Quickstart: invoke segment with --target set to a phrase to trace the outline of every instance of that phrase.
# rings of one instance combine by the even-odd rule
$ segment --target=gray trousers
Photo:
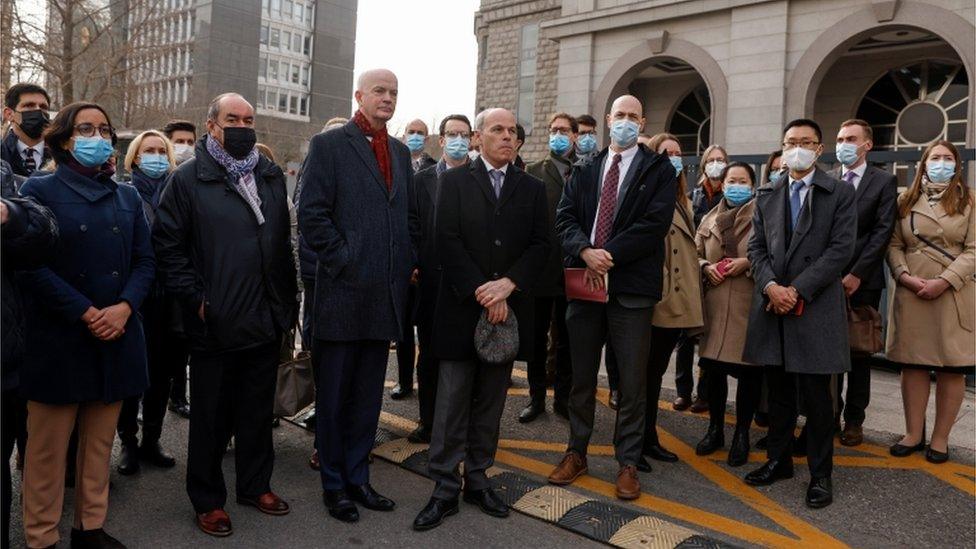
[[[573,300],[568,306],[566,322],[572,357],[572,387],[569,403],[570,429],[569,448],[585,457],[593,430],[595,407],[595,395],[603,346],[609,342],[616,356],[619,375],[619,402],[614,435],[615,456],[620,465],[636,465],[641,455],[645,419],[647,366],[651,342],[651,324],[653,307],[627,308],[613,300],[606,304]]]
[[[512,365],[487,365],[475,360],[458,361],[442,360],[440,366],[428,468],[431,479],[436,482],[433,497],[453,500],[459,493],[463,484],[458,465],[464,461],[465,490],[481,490],[491,487],[485,472],[493,464],[498,441],[500,420],[506,400]]]

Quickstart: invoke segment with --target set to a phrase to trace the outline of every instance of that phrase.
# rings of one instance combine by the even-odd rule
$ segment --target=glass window
[[[288,31],[283,31],[282,36],[282,49],[286,50],[290,49],[292,40],[292,33]]]
[[[312,39],[311,35],[306,35],[304,38],[304,49],[303,51],[304,55],[309,56],[311,55],[311,39]]]
[[[299,114],[303,116],[308,116],[308,99],[309,99],[308,95],[302,95],[300,105],[300,110]]]
[[[522,26],[520,44],[519,87],[517,109],[517,120],[524,128],[527,134],[531,132],[533,126],[535,77],[536,73],[536,59],[539,36],[539,27],[538,23]]]
[[[257,96],[255,108],[264,108],[264,100],[266,92],[262,86],[259,86]]]
[[[265,12],[269,11],[270,5],[270,4],[269,0],[262,0],[262,11]]]
[[[298,98],[295,94],[290,97],[290,105],[289,114],[298,114]]]
[[[269,90],[267,93],[267,99],[265,105],[267,109],[274,110],[277,108],[278,94],[276,90]]]
[[[310,4],[305,6],[306,14],[305,19],[310,25],[313,21],[313,6]]]
[[[280,33],[278,29],[272,28],[270,31],[270,38],[269,43],[270,47],[278,48],[280,45]]]
[[[297,53],[302,51],[302,35],[296,32],[293,36],[292,46],[291,50]]]
[[[295,84],[299,84],[299,73],[300,69],[298,64],[292,64],[291,67],[292,72],[291,75],[291,82]]]
[[[259,77],[267,79],[268,61],[267,56],[261,55],[259,58]]]
[[[282,7],[282,18],[291,18],[293,9],[293,0],[283,0]]]
[[[271,13],[276,15],[280,14],[281,8],[281,0],[271,0]]]
[[[301,84],[307,87],[309,86],[310,76],[310,68],[308,64],[304,64],[302,67],[302,75]]]
[[[304,17],[304,5],[301,1],[296,1],[294,9],[294,17],[297,21],[302,22]]]
[[[262,25],[260,31],[260,44],[264,45],[268,45],[269,29],[267,25]]]
[[[287,112],[288,106],[288,94],[284,91],[280,91],[278,98],[278,110],[282,112]]]
[[[268,80],[278,80],[278,61],[273,59],[269,61],[268,70]]]

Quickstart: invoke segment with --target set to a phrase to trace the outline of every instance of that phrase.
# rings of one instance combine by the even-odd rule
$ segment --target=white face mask
[[[710,162],[706,164],[705,169],[706,175],[711,179],[719,179],[722,173],[725,169],[727,165],[724,161],[716,160]]]
[[[175,144],[174,147],[174,156],[177,164],[181,164],[187,160],[194,157],[194,150],[193,146],[184,144]]]
[[[809,149],[798,146],[783,151],[783,163],[792,170],[799,172],[805,171],[813,166],[817,158],[817,153]]]

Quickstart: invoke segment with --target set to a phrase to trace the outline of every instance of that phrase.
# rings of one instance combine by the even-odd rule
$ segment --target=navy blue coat
[[[46,267],[21,273],[20,280],[32,302],[28,305],[27,355],[20,373],[20,388],[26,399],[52,404],[61,404],[96,401],[115,402],[142,393],[148,386],[147,362],[143,329],[139,310],[152,285],[155,265],[149,231],[138,192],[132,186],[120,185],[107,178],[95,181],[62,164],[53,174],[30,178],[21,189],[22,195],[32,197],[52,211],[59,225],[60,239],[57,250]],[[80,318],[90,306],[102,308],[127,301],[134,311],[125,327],[125,333],[116,341],[104,342],[94,337]]]
[[[392,191],[388,190],[368,141],[359,128],[351,122],[341,128],[312,137],[303,169],[298,214],[300,232],[317,257],[314,315],[314,337],[325,341],[396,340],[401,338],[410,276],[416,262],[408,228],[408,188],[413,173],[407,147],[395,139],[389,138],[389,151],[393,176]]]

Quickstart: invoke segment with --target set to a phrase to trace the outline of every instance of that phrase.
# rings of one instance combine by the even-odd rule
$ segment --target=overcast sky
[[[477,56],[477,42],[473,32],[473,19],[480,0],[359,0],[358,7],[355,68],[355,77],[365,70],[376,68],[388,68],[398,75],[399,96],[395,114],[388,128],[391,134],[400,135],[404,126],[416,117],[424,120],[436,133],[435,125],[446,115],[460,113],[473,118],[475,102]]]

